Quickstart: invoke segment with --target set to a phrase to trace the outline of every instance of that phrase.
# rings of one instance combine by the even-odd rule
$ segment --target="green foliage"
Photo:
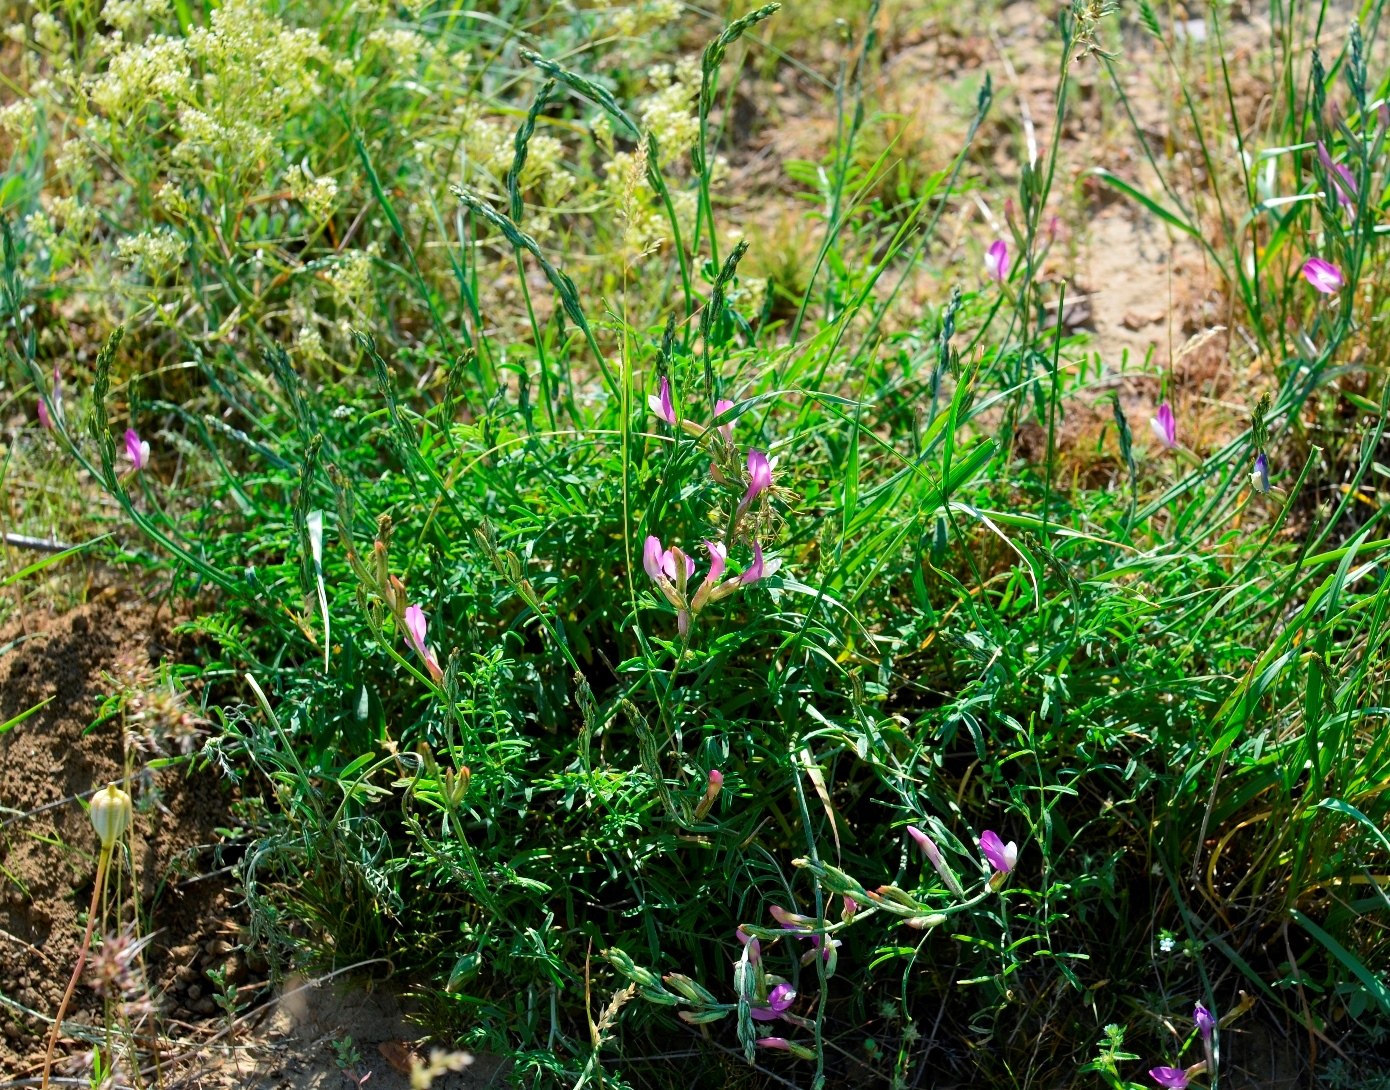
[[[1387,623],[1384,510],[1384,377],[1382,245],[1371,218],[1384,183],[1386,129],[1370,108],[1369,44],[1354,36],[1343,60],[1350,97],[1336,126],[1299,100],[1253,153],[1278,168],[1247,177],[1204,217],[1148,147],[1161,199],[1131,178],[1102,179],[1202,247],[1227,280],[1265,379],[1209,449],[1166,452],[1133,433],[1106,361],[1045,320],[1066,298],[1040,275],[1061,145],[1021,172],[1008,278],[951,283],[909,322],[894,311],[905,281],[945,251],[936,229],[978,181],[970,159],[995,92],[986,78],[953,165],[891,209],[864,215],[893,158],[859,148],[873,16],[839,90],[840,134],[828,160],[789,169],[815,207],[816,254],[783,319],[744,270],[757,255],[721,229],[718,156],[736,63],[777,5],[700,28],[704,61],[642,77],[679,30],[658,18],[647,53],[597,8],[526,19],[418,8],[408,32],[384,12],[290,4],[281,18],[247,3],[136,14],[183,45],[158,62],[213,74],[267,100],[234,119],[199,84],[144,90],[116,80],[127,44],[98,59],[61,23],[50,46],[108,89],[83,118],[124,181],[60,178],[133,236],[137,268],[81,299],[81,337],[97,342],[91,388],[54,434],[134,527],[125,554],[191,605],[214,736],[202,756],[263,801],[242,867],[254,938],[288,968],[385,958],[421,993],[435,1034],[510,1055],[525,1086],[644,1078],[673,1040],[701,1050],[678,1085],[725,1078],[721,1048],[768,1067],[807,1056],[805,1081],[911,1085],[920,1064],[983,1085],[1138,1084],[1148,1066],[1204,1058],[1188,1023],[1195,1000],[1238,1020],[1243,989],[1274,1016],[1318,1034],[1386,1023]],[[73,291],[60,271],[110,278],[120,251],[96,235],[69,252],[33,218],[38,197],[16,173],[25,226],[7,225],[4,308],[11,372],[41,389],[80,331],[57,316]],[[1099,47],[1110,5],[1076,3],[1065,21],[1054,132],[1063,130],[1074,63],[1123,64]],[[1294,161],[1320,138],[1360,179],[1351,209]],[[302,63],[286,103],[265,89],[281,69],[234,48],[251,30],[273,36]],[[1334,307],[1313,296],[1297,268],[1316,238],[1349,281]],[[1106,398],[1104,431],[1087,460],[1061,443],[1062,423]],[[131,472],[114,439],[127,417],[156,448],[151,468]],[[977,845],[989,829],[1018,845],[1013,873],[993,876]],[[1218,146],[1187,87],[1182,101],[1202,150]],[[798,995],[783,1021],[759,1019],[783,983]],[[1257,452],[1274,463],[1272,491],[1250,484]],[[646,407],[668,379],[676,424]],[[772,458],[771,486],[757,491],[754,450]],[[453,79],[462,82],[456,115],[433,100]],[[307,154],[334,184],[317,186],[295,163]],[[729,569],[700,590],[716,552]],[[1142,24],[1170,46],[1149,4]]]

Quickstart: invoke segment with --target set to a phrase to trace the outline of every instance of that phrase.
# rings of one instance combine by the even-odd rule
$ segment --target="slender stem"
[[[40,1090],[48,1089],[54,1052],[68,1004],[79,980],[84,967],[99,909],[101,895],[104,888],[111,852],[110,848],[102,847],[85,931],[74,970],[61,1001],[50,1033],[45,1056]]]

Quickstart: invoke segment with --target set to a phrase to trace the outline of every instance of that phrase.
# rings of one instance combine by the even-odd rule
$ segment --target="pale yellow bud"
[[[112,783],[94,796],[90,804],[89,816],[105,850],[111,849],[129,825],[132,813],[132,803],[130,795]]]

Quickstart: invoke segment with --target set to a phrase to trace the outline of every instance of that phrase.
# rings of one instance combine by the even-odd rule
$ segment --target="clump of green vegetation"
[[[111,0],[36,8],[14,33],[21,97],[3,113],[12,162],[2,185],[7,380],[47,421],[25,454],[114,502],[112,556],[184,602],[201,651],[200,755],[242,788],[252,840],[241,863],[253,939],[287,970],[388,957],[442,1043],[507,1055],[516,1085],[795,1084],[1207,1086],[1224,1077],[1254,1021],[1337,1043],[1342,1064],[1358,1065],[1385,1031],[1390,792],[1386,675],[1384,255],[1386,79],[1371,76],[1380,4],[1333,59],[1301,49],[1314,5],[1290,4],[1267,44],[1281,90],[1255,130],[1239,115],[1216,9],[1205,53],[1147,3],[1137,17],[1178,89],[1175,156],[1153,147],[1132,109],[1113,6],[1078,2],[1059,20],[1051,142],[1018,170],[1007,209],[960,265],[945,226],[993,180],[976,143],[998,102],[989,78],[954,118],[961,145],[937,168],[901,163],[864,110],[885,48],[877,3],[844,21],[828,151],[789,170],[809,209],[781,276],[753,279],[781,258],[749,253],[735,180],[741,63],[787,30],[775,4],[710,24],[666,2],[493,12],[410,5]],[[1227,301],[1228,373],[1200,433],[1180,372],[1096,358],[1061,322],[1067,282],[1045,273],[1066,162],[1062,137],[1083,65],[1113,78],[1111,103],[1134,124],[1152,174],[1096,176],[1206,255]],[[1135,376],[1156,393],[1139,421],[1113,387]],[[1093,446],[1066,429],[1101,408]],[[933,302],[905,304],[925,275]]]

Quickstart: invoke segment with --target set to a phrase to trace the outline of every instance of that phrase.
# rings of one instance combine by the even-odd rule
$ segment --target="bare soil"
[[[39,710],[0,736],[0,1071],[19,1078],[40,1070],[48,1030],[76,960],[94,879],[98,843],[80,798],[124,775],[127,747],[121,715],[98,721],[102,697],[113,692],[118,671],[147,670],[171,653],[167,620],[149,606],[120,601],[110,593],[57,618],[25,618],[0,632],[0,724],[42,704]],[[217,775],[185,760],[155,771],[145,758],[130,782],[135,805],[130,859],[135,877],[112,874],[126,920],[138,905],[139,934],[154,934],[144,956],[144,980],[160,1022],[181,1034],[194,1033],[219,1015],[207,969],[221,969],[248,997],[256,992],[264,965],[237,948],[242,927],[234,878],[219,855],[220,828],[229,825],[230,791]],[[60,1058],[90,1050],[81,1027],[93,1026],[99,1041],[104,1002],[83,982],[76,990],[65,1021],[71,1028],[59,1045]]]

